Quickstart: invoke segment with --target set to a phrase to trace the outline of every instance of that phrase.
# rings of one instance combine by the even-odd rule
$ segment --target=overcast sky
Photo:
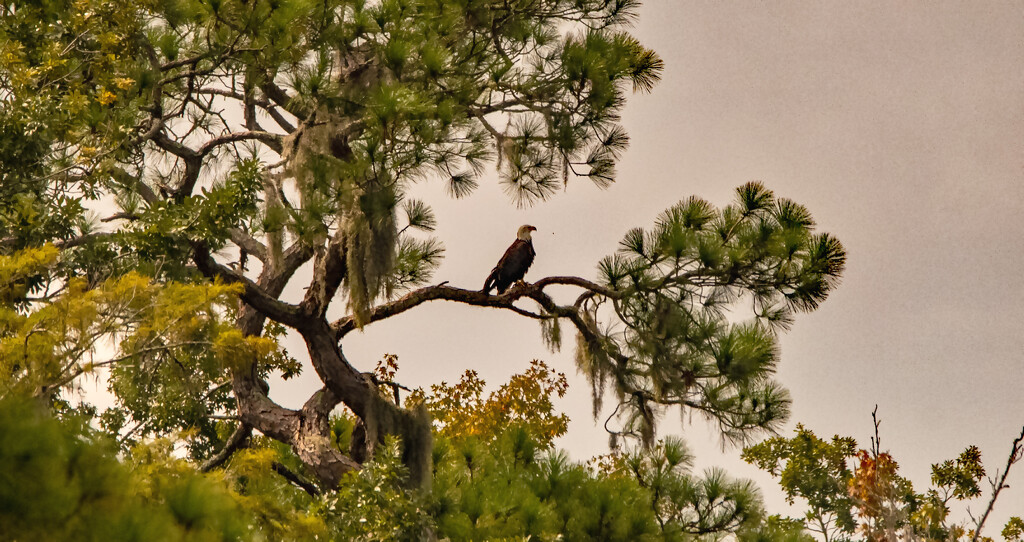
[[[420,195],[435,205],[448,255],[435,280],[477,289],[523,223],[534,224],[537,259],[526,279],[571,274],[594,278],[597,260],[613,252],[626,229],[651,225],[658,212],[693,193],[724,206],[737,185],[759,178],[778,194],[807,205],[822,230],[836,235],[848,249],[848,267],[840,287],[815,313],[799,315],[792,331],[783,336],[779,379],[794,397],[791,427],[800,421],[821,436],[849,435],[868,448],[873,406],[878,404],[883,448],[891,451],[920,492],[928,486],[931,463],[954,457],[970,444],[978,444],[990,473],[1004,465],[1010,444],[1024,424],[1024,218],[1024,159],[1024,2],[684,2],[651,2],[642,9],[634,34],[666,60],[664,78],[650,95],[633,95],[623,117],[633,142],[620,163],[618,183],[605,191],[579,179],[549,201],[524,210],[515,209],[496,183],[485,183],[472,197],[452,203],[438,186],[420,186]],[[387,352],[400,355],[400,380],[411,387],[456,380],[466,368],[473,368],[495,387],[537,357],[573,377],[569,395],[558,405],[572,417],[570,433],[558,443],[580,461],[607,451],[607,435],[591,417],[589,387],[576,373],[570,349],[554,355],[544,348],[537,324],[507,312],[436,302],[351,335],[343,346],[348,357],[365,371]],[[762,486],[771,512],[799,514],[786,507],[774,481],[738,460],[738,449],[720,449],[719,442],[697,419],[682,425],[668,418],[660,429],[684,435],[697,453],[699,466],[722,465],[735,475],[754,478]],[[996,538],[1008,515],[1024,515],[1024,475],[1019,464],[985,532]],[[301,379],[275,387],[274,398],[299,405],[317,385],[312,370]]]

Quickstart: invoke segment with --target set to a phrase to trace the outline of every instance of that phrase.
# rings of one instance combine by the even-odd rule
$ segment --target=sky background
[[[613,251],[628,228],[651,225],[660,211],[693,194],[722,207],[731,201],[735,186],[760,179],[777,194],[807,205],[822,230],[838,236],[849,253],[843,283],[815,313],[798,315],[793,329],[781,337],[782,360],[777,379],[793,394],[792,417],[784,435],[799,421],[822,437],[849,435],[866,448],[872,433],[871,410],[878,404],[882,448],[890,451],[920,492],[929,485],[930,464],[956,457],[967,445],[978,444],[990,474],[1005,464],[1010,444],[1024,424],[1024,219],[1024,152],[1024,2],[702,2],[650,2],[642,8],[634,34],[665,59],[664,78],[650,95],[632,95],[622,119],[633,141],[619,164],[618,183],[604,191],[579,178],[548,202],[517,210],[496,182],[485,182],[473,196],[456,202],[448,199],[439,183],[420,185],[415,192],[435,206],[448,256],[433,281],[477,289],[523,223],[533,224],[537,258],[526,279],[555,275],[595,276],[596,262]],[[537,324],[508,312],[437,301],[348,336],[343,346],[350,361],[367,371],[387,352],[399,355],[399,381],[412,387],[456,379],[470,367],[495,387],[538,358],[571,377],[571,389],[558,406],[572,417],[570,432],[557,443],[580,461],[607,451],[607,435],[591,415],[589,385],[575,372],[570,341],[560,354],[545,349]],[[799,515],[801,508],[787,508],[775,481],[739,460],[739,449],[725,448],[700,419],[667,416],[661,434],[683,434],[697,455],[698,468],[716,465],[760,483],[770,512]],[[1024,515],[1023,464],[1017,466],[985,532],[996,538],[1009,515]],[[296,407],[319,385],[312,370],[301,378],[274,386],[273,398]],[[971,508],[978,515],[986,503],[978,499]]]

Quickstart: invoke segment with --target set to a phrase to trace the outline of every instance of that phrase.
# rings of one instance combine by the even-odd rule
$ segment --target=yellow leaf
[[[102,88],[99,92],[97,96],[97,100],[100,104],[104,105],[108,105],[116,100],[117,96],[113,93]]]
[[[128,90],[133,86],[135,82],[133,79],[125,77],[119,77],[114,80],[117,87],[123,90]]]

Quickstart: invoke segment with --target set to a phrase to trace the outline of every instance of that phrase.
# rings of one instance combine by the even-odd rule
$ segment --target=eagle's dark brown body
[[[530,235],[536,228],[529,226],[524,226],[519,229],[517,238],[505,252],[486,280],[483,291],[490,294],[491,289],[495,289],[499,295],[505,292],[512,284],[523,279],[527,271],[533,262],[535,256],[535,252]]]

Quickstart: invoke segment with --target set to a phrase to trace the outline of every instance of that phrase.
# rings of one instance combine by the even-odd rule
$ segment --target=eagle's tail
[[[490,290],[497,286],[498,273],[498,269],[494,268],[486,280],[484,286],[481,291],[486,294],[489,294]]]

